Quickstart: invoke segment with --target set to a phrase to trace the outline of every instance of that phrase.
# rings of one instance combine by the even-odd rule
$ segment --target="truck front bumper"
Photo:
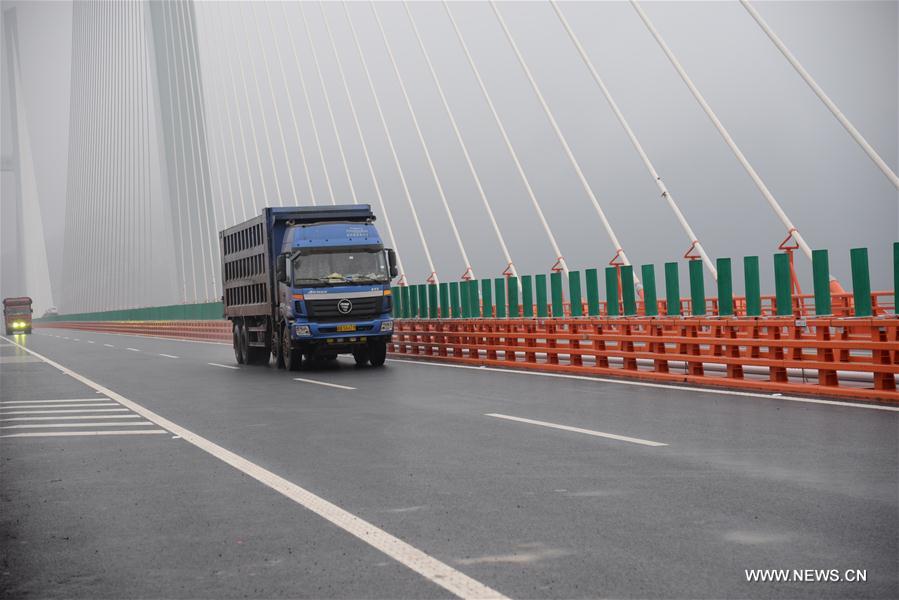
[[[394,326],[393,318],[385,318],[367,321],[338,323],[320,323],[298,322],[291,325],[291,338],[296,341],[307,342],[324,342],[351,343],[365,340],[370,337],[379,337],[392,335]]]

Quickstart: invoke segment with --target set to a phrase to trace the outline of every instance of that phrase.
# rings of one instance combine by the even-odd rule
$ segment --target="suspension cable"
[[[379,118],[398,173],[405,196],[430,270],[429,282],[439,283],[438,277],[430,251],[421,226],[420,220],[411,195],[395,146],[390,130],[383,112],[365,56],[358,38],[358,35],[348,10],[347,3],[343,2],[343,6],[353,39]],[[406,283],[401,279],[401,285]]]
[[[557,242],[534,192],[529,180],[509,137],[496,108],[470,52],[466,42],[446,0],[444,0],[443,5],[454,30],[487,104],[492,114],[524,185],[529,197],[556,256],[556,263],[567,276],[568,268]]]
[[[332,205],[336,204],[336,201],[319,134],[314,113],[312,107],[302,67],[299,58],[289,18],[287,18],[286,3],[281,3],[287,28],[289,41],[291,46],[300,81],[301,87],[308,112],[312,129],[323,171],[327,188]]]
[[[444,207],[453,233],[464,262],[466,268],[462,278],[476,278],[449,205],[434,163],[420,127],[419,123],[386,33],[373,1],[370,5],[383,40],[401,91],[428,164],[442,203]]]
[[[647,154],[599,74],[559,6],[557,0],[550,0],[551,5],[582,59],[628,137],[642,160],[645,167],[661,192],[661,197],[666,200],[692,245],[692,249],[697,251],[712,276],[717,280],[717,270],[686,218],[676,203],[672,195],[651,162]]]
[[[898,190],[899,188],[899,176],[892,170],[817,83],[769,26],[748,0],[740,0],[743,6],[803,79],[868,156]]]
[[[338,71],[347,99],[360,144],[373,184],[375,191],[385,222],[392,246],[396,253],[397,263],[400,273],[400,280],[404,280],[405,274],[400,252],[397,244],[382,193],[370,156],[360,123],[351,91],[348,84],[343,66],[337,47],[330,24],[322,4],[319,2],[319,6],[330,44],[337,65]]]
[[[507,270],[513,277],[518,275],[504,238],[501,232],[491,206],[481,182],[450,106],[446,97],[442,86],[409,7],[408,1],[404,0],[403,5],[406,11],[419,46],[424,57],[454,132],[472,176],[507,263]]]
[[[756,171],[742,152],[697,88],[640,5],[635,0],[631,0],[631,4],[643,22],[665,54],[706,114],[743,167],[749,175],[772,209],[787,229],[807,257],[811,260],[811,249]]]
[[[584,189],[591,201],[616,251],[616,258],[620,257],[624,265],[631,264],[601,206],[597,197],[585,176],[566,139],[554,117],[540,89],[514,39],[494,1],[490,0],[490,4],[511,46],[551,124]],[[639,279],[635,270],[634,275],[634,281],[639,286]]]
[[[300,154],[312,206],[316,204],[316,200],[303,141],[300,133],[293,100],[293,96],[290,91],[283,59],[278,44],[277,37],[274,32],[274,24],[270,10],[266,9],[266,14],[268,19],[279,67],[284,85],[289,107],[294,130],[298,143]],[[282,2],[281,7],[284,12],[284,6]]]
[[[323,96],[336,141],[338,150],[348,184],[353,204],[358,204],[358,200],[353,183],[341,138],[334,114],[329,92],[326,85],[315,45],[302,4],[298,5],[310,47],[314,65],[322,91]]]

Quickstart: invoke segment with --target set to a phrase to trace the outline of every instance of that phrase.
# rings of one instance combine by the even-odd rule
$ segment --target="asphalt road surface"
[[[385,368],[356,368],[351,359],[296,373],[236,364],[228,345],[43,328],[33,335],[0,339],[0,554],[0,596],[48,598],[416,598],[502,596],[517,598],[768,598],[899,598],[899,413],[895,408],[839,402],[811,402],[783,397],[389,360]],[[790,581],[747,581],[747,569],[787,569]]]

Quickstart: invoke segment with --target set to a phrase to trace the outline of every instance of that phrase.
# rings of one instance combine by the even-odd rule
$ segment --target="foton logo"
[[[353,307],[352,302],[348,299],[345,298],[338,301],[337,306],[338,311],[342,314],[347,314],[351,312]]]

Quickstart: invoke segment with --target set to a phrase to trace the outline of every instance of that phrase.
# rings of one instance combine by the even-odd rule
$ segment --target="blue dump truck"
[[[353,354],[357,364],[383,365],[393,326],[390,280],[397,275],[396,259],[393,249],[386,249],[374,224],[375,216],[368,204],[314,207],[271,207],[263,209],[261,215],[219,233],[222,270],[224,316],[232,322],[234,352],[238,363],[266,365],[272,355],[280,369],[299,370],[304,360],[321,361],[335,358],[339,354]]]

